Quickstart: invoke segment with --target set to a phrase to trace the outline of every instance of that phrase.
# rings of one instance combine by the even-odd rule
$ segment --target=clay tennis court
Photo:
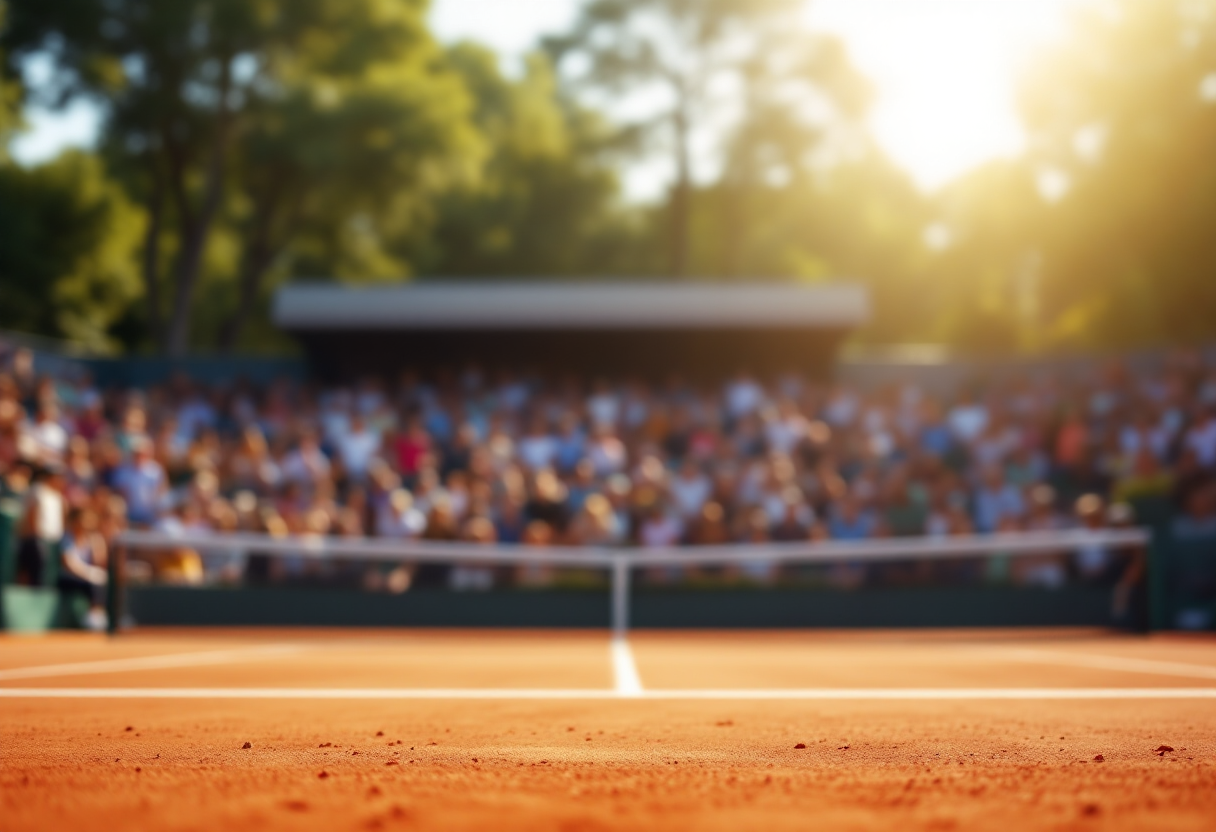
[[[74,634],[0,640],[0,829],[554,829],[739,828],[1088,829],[1157,828],[1211,830],[1216,813],[1216,638],[1179,636],[1125,637],[1092,631],[792,632],[636,632],[620,643],[600,631],[463,631],[143,630],[114,639]]]

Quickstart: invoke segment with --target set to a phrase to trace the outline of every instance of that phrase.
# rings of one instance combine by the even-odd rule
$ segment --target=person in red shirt
[[[432,451],[432,442],[420,419],[416,418],[411,419],[405,432],[398,436],[395,443],[395,449],[399,471],[404,476],[412,476],[418,472],[421,461]]]

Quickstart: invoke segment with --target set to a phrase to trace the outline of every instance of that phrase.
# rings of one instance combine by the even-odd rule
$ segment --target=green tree
[[[0,165],[0,283],[3,287],[3,300],[0,304],[0,327],[70,339],[100,351],[115,347],[109,331],[141,292],[137,252],[143,229],[143,217],[117,184],[107,178],[100,160],[94,155],[74,152],[29,170],[12,165]]]
[[[232,214],[242,242],[236,309],[221,332],[220,347],[232,349],[261,295],[267,275],[277,263],[290,262],[290,247],[295,240],[329,238],[339,247],[354,225],[373,225],[390,232],[413,219],[430,196],[470,170],[478,155],[478,137],[467,119],[468,97],[457,75],[433,71],[429,54],[419,52],[416,58],[370,67],[366,73],[343,82],[310,73],[300,85],[282,91],[251,118],[237,145],[234,181],[238,197]],[[392,277],[402,277],[407,264],[390,260]]]
[[[796,0],[589,0],[569,34],[549,40],[548,47],[560,63],[577,56],[584,68],[576,77],[576,84],[603,89],[613,95],[641,89],[655,91],[666,99],[655,115],[627,126],[627,132],[640,142],[664,142],[670,151],[675,172],[668,201],[666,247],[669,273],[677,277],[687,274],[690,241],[691,201],[694,187],[692,145],[696,132],[739,105],[745,75],[755,56],[771,50],[798,27],[792,18],[802,7]],[[714,90],[733,89],[730,101],[715,100]]]
[[[449,50],[445,60],[461,78],[474,100],[473,120],[489,152],[477,175],[446,188],[432,201],[429,221],[419,224],[406,241],[401,254],[416,270],[435,275],[571,276],[600,274],[637,265],[629,257],[633,235],[619,204],[617,178],[606,155],[610,129],[594,114],[562,96],[549,61],[542,53],[530,56],[519,80],[503,76],[494,53],[474,44],[460,44]]]
[[[949,344],[965,352],[995,354],[1044,349],[1052,346],[1044,326],[1044,312],[1039,305],[1042,264],[1053,208],[1038,192],[1034,167],[1025,159],[994,161],[961,177],[932,198],[929,210],[945,243],[931,255],[921,283],[924,339]]]
[[[18,122],[19,88],[3,69],[3,52],[0,52],[0,165],[7,161],[7,153],[8,141]],[[0,0],[0,33],[4,30],[5,25],[6,11],[5,3]]]
[[[376,193],[360,207],[369,208],[387,190],[413,185],[437,143],[435,133],[459,108],[459,96],[438,79],[422,0],[182,0],[173,3],[160,0],[10,0],[10,21],[2,42],[12,67],[36,50],[52,54],[65,80],[59,98],[88,94],[109,104],[104,148],[147,210],[148,220],[142,260],[149,323],[163,351],[179,355],[189,347],[191,320],[209,241],[237,198],[236,219],[245,238],[240,297],[256,297],[262,276],[301,226],[319,220],[318,207],[349,206],[351,194]],[[225,340],[235,341],[242,316]]]
[[[1216,338],[1216,0],[1119,0],[1076,12],[1068,39],[1038,62],[1024,85],[1022,103],[1034,150],[1027,162],[1068,185],[1066,192],[1047,210],[1040,295],[1047,335],[1054,343],[1116,345]]]

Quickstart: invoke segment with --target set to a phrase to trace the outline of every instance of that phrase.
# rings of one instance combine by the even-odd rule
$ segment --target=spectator
[[[0,475],[27,555],[23,563],[59,566],[32,527],[54,534],[40,511],[26,517],[33,489],[46,504],[44,467],[50,462],[61,474],[57,500],[71,508],[92,508],[109,535],[126,523],[189,526],[201,531],[273,529],[282,534],[372,534],[401,538],[487,540],[486,520],[499,544],[539,539],[576,545],[716,544],[817,539],[859,540],[884,535],[950,535],[1018,529],[1051,530],[1092,524],[1096,511],[1058,511],[1088,494],[1099,500],[1157,500],[1196,510],[1216,470],[1216,421],[1211,370],[1111,371],[1086,388],[1055,376],[985,379],[986,389],[939,394],[906,382],[869,389],[841,382],[828,387],[793,378],[771,386],[744,372],[720,386],[599,379],[587,390],[574,379],[552,384],[538,378],[486,378],[476,371],[426,382],[407,373],[396,391],[371,378],[349,388],[320,389],[279,381],[260,389],[241,384],[225,394],[183,378],[164,386],[98,394],[88,379],[65,381],[35,374],[27,362],[17,375],[0,373]],[[1009,580],[1045,586],[1093,572],[1075,552],[1012,559]],[[377,579],[385,589],[392,574],[427,586],[426,571],[393,570]],[[292,580],[325,577],[303,559]],[[37,488],[23,486],[24,472],[40,468]],[[894,576],[897,571],[862,570],[864,580]],[[128,518],[105,507],[117,499]],[[926,579],[899,572],[900,581]],[[206,560],[208,580],[218,573]]]
[[[106,568],[107,552],[105,540],[98,531],[98,518],[91,509],[73,508],[68,513],[66,520],[66,533],[62,541],[61,566],[58,580],[61,591],[69,595],[81,594],[88,599],[89,607],[84,623],[87,629],[98,631],[105,630],[107,618],[104,606],[108,577]]]
[[[60,422],[58,408],[53,401],[47,400],[39,404],[35,421],[30,430],[30,436],[35,447],[36,458],[39,463],[45,466],[57,466],[62,463],[68,444],[68,433]]]
[[[1194,453],[1200,466],[1210,471],[1216,468],[1216,405],[1206,405],[1200,409],[1193,425],[1187,432],[1184,439],[1185,447]]]
[[[167,483],[163,468],[153,457],[150,441],[145,436],[133,439],[131,461],[115,471],[114,485],[126,501],[129,520],[135,524],[148,526],[153,524],[165,502]]]
[[[700,514],[712,491],[712,484],[695,460],[688,458],[683,461],[678,476],[672,479],[670,488],[676,510],[683,518],[691,518]]]
[[[331,465],[328,458],[321,450],[315,435],[310,432],[301,437],[296,448],[285,457],[282,466],[282,476],[286,481],[303,485],[313,485],[329,477]]]
[[[42,470],[34,474],[26,494],[18,552],[18,583],[34,586],[53,584],[63,539],[66,507],[62,489],[62,478],[56,471]]]
[[[995,530],[1004,518],[1020,518],[1025,513],[1025,504],[1020,490],[1005,481],[1004,472],[998,467],[994,466],[984,470],[981,483],[974,495],[974,515],[976,528],[983,533],[989,533]]]
[[[1088,584],[1107,584],[1117,577],[1116,570],[1117,565],[1114,552],[1104,544],[1086,543],[1076,551],[1073,557],[1074,568],[1081,581]],[[1084,528],[1097,531],[1106,527],[1106,509],[1100,496],[1091,494],[1082,496],[1076,503],[1076,513]]]
[[[863,510],[859,500],[853,494],[846,494],[837,504],[828,522],[830,536],[833,540],[850,541],[867,539],[872,535],[874,528],[873,518]]]

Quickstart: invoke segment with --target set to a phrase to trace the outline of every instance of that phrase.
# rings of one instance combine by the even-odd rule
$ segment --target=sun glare
[[[817,0],[808,6],[808,21],[816,28],[835,32],[844,39],[855,63],[875,84],[878,96],[872,116],[873,133],[884,149],[926,189],[933,189],[987,160],[1019,153],[1024,139],[1016,110],[1015,93],[1018,71],[1035,47],[1059,32],[1067,6],[1078,0]]]

